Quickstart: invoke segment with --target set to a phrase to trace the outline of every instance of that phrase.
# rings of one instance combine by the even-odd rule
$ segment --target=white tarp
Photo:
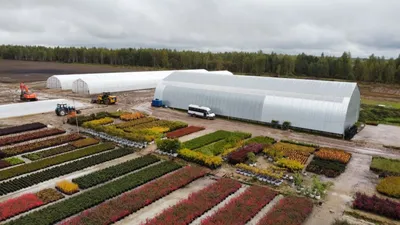
[[[6,118],[23,116],[37,114],[50,112],[55,110],[58,103],[64,103],[70,106],[75,106],[75,108],[79,109],[90,105],[91,104],[86,104],[82,102],[64,99],[53,99],[51,100],[46,100],[30,102],[17,103],[2,105],[0,105],[0,119]]]

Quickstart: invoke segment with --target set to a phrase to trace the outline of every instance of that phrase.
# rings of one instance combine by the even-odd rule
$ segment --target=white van
[[[204,118],[210,119],[214,119],[215,118],[215,114],[211,112],[211,109],[207,107],[190,104],[188,108],[188,114],[191,116],[198,116]]]

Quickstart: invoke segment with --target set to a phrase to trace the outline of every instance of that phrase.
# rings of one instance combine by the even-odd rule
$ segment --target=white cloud
[[[160,47],[209,51],[229,51],[234,50],[255,51],[260,50],[296,54],[302,52],[319,55],[322,51],[328,54],[340,55],[344,51],[351,51],[354,56],[367,56],[373,53],[395,58],[400,52],[400,28],[397,23],[400,19],[400,14],[396,12],[400,7],[400,1],[396,0],[236,0],[114,0],[0,0],[0,36],[1,44],[40,44],[52,46],[96,46],[116,48],[121,47]]]

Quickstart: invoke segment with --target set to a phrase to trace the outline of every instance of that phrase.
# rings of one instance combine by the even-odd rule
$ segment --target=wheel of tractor
[[[105,105],[109,105],[110,102],[109,99],[105,99],[104,102]]]
[[[66,114],[67,113],[63,110],[59,111],[59,113],[60,116],[65,116]]]

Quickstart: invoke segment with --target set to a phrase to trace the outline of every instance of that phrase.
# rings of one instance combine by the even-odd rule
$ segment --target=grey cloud
[[[207,51],[229,51],[233,50],[254,51],[259,50],[293,54],[304,52],[318,55],[322,52],[338,56],[344,51],[351,51],[354,56],[364,57],[373,53],[395,58],[400,52],[400,27],[396,24],[400,17],[396,10],[400,8],[400,1],[394,0],[300,0],[162,0],[67,0],[0,0],[0,40],[2,44],[36,44],[70,46],[97,46],[114,48],[123,47],[148,47],[185,49]]]

